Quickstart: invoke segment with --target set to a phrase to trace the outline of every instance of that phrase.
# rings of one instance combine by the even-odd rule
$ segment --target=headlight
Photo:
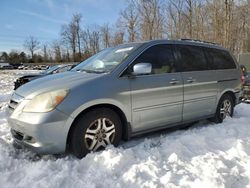
[[[53,91],[41,94],[36,96],[24,106],[23,111],[24,112],[48,112],[52,110],[58,105],[62,102],[67,95],[69,91],[70,90],[55,90],[57,91]]]

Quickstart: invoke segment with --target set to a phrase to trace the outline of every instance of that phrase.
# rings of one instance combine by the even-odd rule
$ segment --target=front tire
[[[96,151],[102,148],[104,148],[108,145],[113,144],[111,145],[117,146],[121,140],[122,134],[122,124],[120,119],[118,115],[112,110],[108,108],[98,108],[100,109],[95,109],[79,117],[74,126],[71,132],[70,139],[70,145],[71,151],[76,157],[81,158],[87,154],[92,151]]]
[[[234,106],[233,97],[232,99],[231,95],[226,94],[222,96],[218,104],[215,116],[214,117],[212,120],[213,122],[218,123],[222,123],[225,118],[228,117],[232,117],[233,115],[234,110]]]

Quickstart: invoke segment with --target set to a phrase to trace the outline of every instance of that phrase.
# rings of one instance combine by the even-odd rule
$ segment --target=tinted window
[[[207,51],[210,62],[212,65],[214,70],[215,69],[232,69],[236,68],[236,66],[233,59],[229,53],[229,52],[223,50],[213,49],[211,49],[213,48],[205,50]]]
[[[177,45],[177,50],[180,61],[180,64],[182,68],[182,71],[196,71],[209,70],[208,65],[206,60],[205,55],[202,48],[197,46],[181,45]]]
[[[151,47],[145,51],[134,61],[133,65],[137,64],[138,63],[151,63],[152,65],[152,74],[156,74],[169,73],[176,72],[176,68],[175,66],[173,53],[172,49],[172,45],[158,45]]]

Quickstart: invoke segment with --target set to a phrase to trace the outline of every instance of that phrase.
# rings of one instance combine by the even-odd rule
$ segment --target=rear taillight
[[[240,80],[242,85],[244,85],[246,81],[246,77],[243,75],[241,75]]]

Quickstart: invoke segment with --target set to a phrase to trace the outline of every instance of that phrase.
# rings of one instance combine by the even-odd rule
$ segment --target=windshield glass
[[[139,45],[140,44],[124,44],[126,45],[122,45],[112,48],[108,48],[98,53],[86,60],[81,63],[71,70],[78,71],[82,71],[92,73],[104,73],[109,72],[112,70],[130,55],[130,53],[136,49]]]

